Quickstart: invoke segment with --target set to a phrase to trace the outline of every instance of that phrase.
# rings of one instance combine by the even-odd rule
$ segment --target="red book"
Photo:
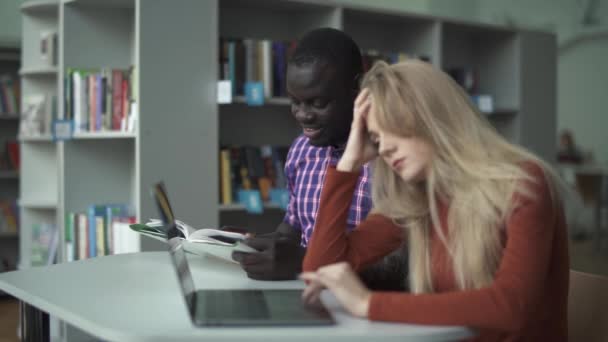
[[[122,110],[122,88],[123,74],[121,70],[113,70],[112,73],[112,124],[111,130],[121,130]]]
[[[128,126],[129,104],[129,100],[128,102],[129,96],[128,92],[129,90],[129,85],[128,80],[124,79],[122,81],[122,102],[121,100],[122,108],[122,118],[124,121],[125,126],[124,129],[126,131]]]
[[[20,151],[18,142],[12,141],[6,143],[9,160],[13,169],[18,170],[19,170],[20,166]]]

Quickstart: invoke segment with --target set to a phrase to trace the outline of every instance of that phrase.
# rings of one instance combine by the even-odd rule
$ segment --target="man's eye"
[[[314,102],[313,100],[312,106],[316,108],[323,108],[327,106],[328,102],[323,100],[315,100]]]

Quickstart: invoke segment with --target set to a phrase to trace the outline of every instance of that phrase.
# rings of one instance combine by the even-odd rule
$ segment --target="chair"
[[[595,227],[595,237],[596,251],[599,252],[601,250],[602,240],[605,234],[603,230],[605,224],[602,211],[605,210],[608,203],[606,196],[606,191],[605,176],[601,173],[576,173],[576,185],[585,206],[593,208],[594,214],[593,213],[594,218],[593,223]]]
[[[568,301],[568,320],[569,342],[604,342],[608,341],[608,277],[591,274],[570,270],[570,285]]]

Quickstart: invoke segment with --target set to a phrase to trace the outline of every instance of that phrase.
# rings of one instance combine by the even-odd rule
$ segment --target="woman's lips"
[[[402,158],[395,160],[392,164],[393,169],[398,170],[402,168],[404,164],[405,158]]]

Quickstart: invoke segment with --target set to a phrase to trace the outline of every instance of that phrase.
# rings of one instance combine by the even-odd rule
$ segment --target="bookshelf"
[[[324,1],[288,0],[262,0],[254,3],[240,0],[216,0],[219,16],[219,30],[217,38],[292,41],[311,29],[324,26],[342,29],[358,43],[364,54],[378,54],[403,53],[412,58],[427,58],[430,63],[444,70],[473,70],[476,83],[474,93],[492,96],[493,109],[483,114],[501,134],[511,141],[525,146],[549,161],[553,160],[555,154],[556,114],[555,80],[556,70],[554,53],[547,52],[556,50],[556,35],[541,32],[520,30],[431,16],[377,9],[372,7],[349,4],[334,5]],[[252,146],[273,145],[288,146],[301,130],[290,115],[288,98],[267,98],[263,106],[246,106],[243,96],[234,96],[232,104],[221,104],[217,106],[220,146]],[[271,231],[282,219],[282,211],[265,205],[263,215],[248,215],[241,204],[219,206],[220,225],[246,225],[257,231]]]
[[[18,156],[18,147],[17,143],[19,110],[19,74],[21,50],[14,47],[0,47],[0,97],[0,145],[0,263],[7,264],[8,268],[0,266],[0,270],[13,270],[17,267],[19,252],[19,242],[18,235],[19,229],[18,220],[19,210],[17,204],[17,199],[19,195],[19,168],[18,161],[10,156],[8,143],[14,147],[14,156]],[[14,224],[8,222],[8,216],[12,216]],[[0,295],[5,294],[0,290]]]
[[[21,76],[25,95],[40,92],[51,92],[61,99],[65,97],[64,75],[68,68],[128,68],[136,65],[137,72],[133,79],[140,115],[135,132],[100,131],[75,133],[71,141],[54,143],[49,134],[20,137],[25,169],[20,178],[24,186],[21,192],[22,203],[34,203],[22,210],[28,213],[56,211],[51,221],[62,227],[64,215],[93,203],[121,201],[131,204],[139,220],[157,216],[147,194],[148,185],[163,178],[173,196],[178,216],[195,225],[231,224],[232,216],[242,215],[243,205],[218,205],[218,164],[216,157],[220,146],[288,146],[301,131],[289,113],[289,98],[271,97],[260,107],[248,106],[243,96],[235,96],[231,104],[217,105],[215,83],[218,79],[217,47],[220,37],[293,41],[313,28],[326,26],[343,29],[356,40],[364,52],[404,53],[411,57],[425,57],[436,66],[444,69],[467,68],[476,70],[478,92],[492,95],[495,109],[486,115],[499,131],[512,141],[523,144],[548,159],[552,159],[555,122],[555,90],[548,86],[555,75],[555,61],[537,52],[555,49],[555,36],[541,32],[523,31],[408,13],[382,10],[356,5],[335,5],[323,1],[281,0],[244,1],[240,0],[187,1],[176,8],[167,5],[130,0],[64,0],[60,1],[28,1],[22,5],[24,32]],[[42,65],[37,48],[42,30],[57,30],[59,38],[58,65]],[[156,20],[165,20],[168,14],[185,15],[169,29],[157,27]],[[61,100],[56,102],[59,117],[65,114],[65,103]],[[272,204],[265,204],[268,213],[281,212]],[[179,84],[180,91],[168,92],[172,84]],[[549,129],[543,134],[536,133],[541,124]],[[159,247],[143,242],[143,249]],[[262,217],[250,216],[252,222]]]
[[[133,73],[132,98],[138,103],[140,116],[133,131],[117,131],[75,132],[71,140],[55,142],[49,132],[20,136],[23,168],[21,179],[20,203],[23,219],[21,265],[28,268],[32,225],[45,223],[59,226],[60,241],[64,241],[65,216],[69,213],[86,211],[93,204],[126,203],[138,220],[158,216],[148,193],[150,185],[161,179],[166,183],[181,217],[188,222],[202,222],[199,206],[212,206],[217,210],[215,198],[205,203],[203,188],[212,186],[203,182],[188,185],[180,180],[199,178],[201,174],[216,177],[211,165],[207,165],[197,146],[217,145],[217,133],[212,133],[213,122],[200,113],[216,104],[204,99],[213,97],[211,71],[197,69],[206,59],[210,65],[212,59],[206,46],[192,47],[190,42],[200,38],[200,31],[209,31],[213,23],[199,23],[199,16],[213,7],[191,0],[176,8],[169,4],[142,2],[134,0],[117,1],[97,0],[30,1],[23,4],[23,54],[20,74],[24,87],[24,95],[46,93],[57,95],[56,110],[60,119],[66,114],[65,96],[67,92],[64,78],[68,69],[79,68],[91,70],[105,68],[128,69],[134,65],[140,74]],[[58,35],[58,56],[56,66],[42,63],[38,47],[41,31],[56,31]],[[158,28],[156,23],[165,19],[168,14],[188,19],[169,29]],[[167,84],[176,84],[196,91],[198,98],[192,92],[175,94],[167,91]],[[142,249],[160,248],[155,241],[142,241]],[[209,128],[210,139],[200,138],[205,126]],[[59,262],[65,260],[64,246],[60,246]],[[175,36],[186,36],[187,40],[174,40]],[[181,65],[177,70],[169,60]],[[185,156],[195,156],[193,161]],[[201,88],[201,79],[206,81]]]

